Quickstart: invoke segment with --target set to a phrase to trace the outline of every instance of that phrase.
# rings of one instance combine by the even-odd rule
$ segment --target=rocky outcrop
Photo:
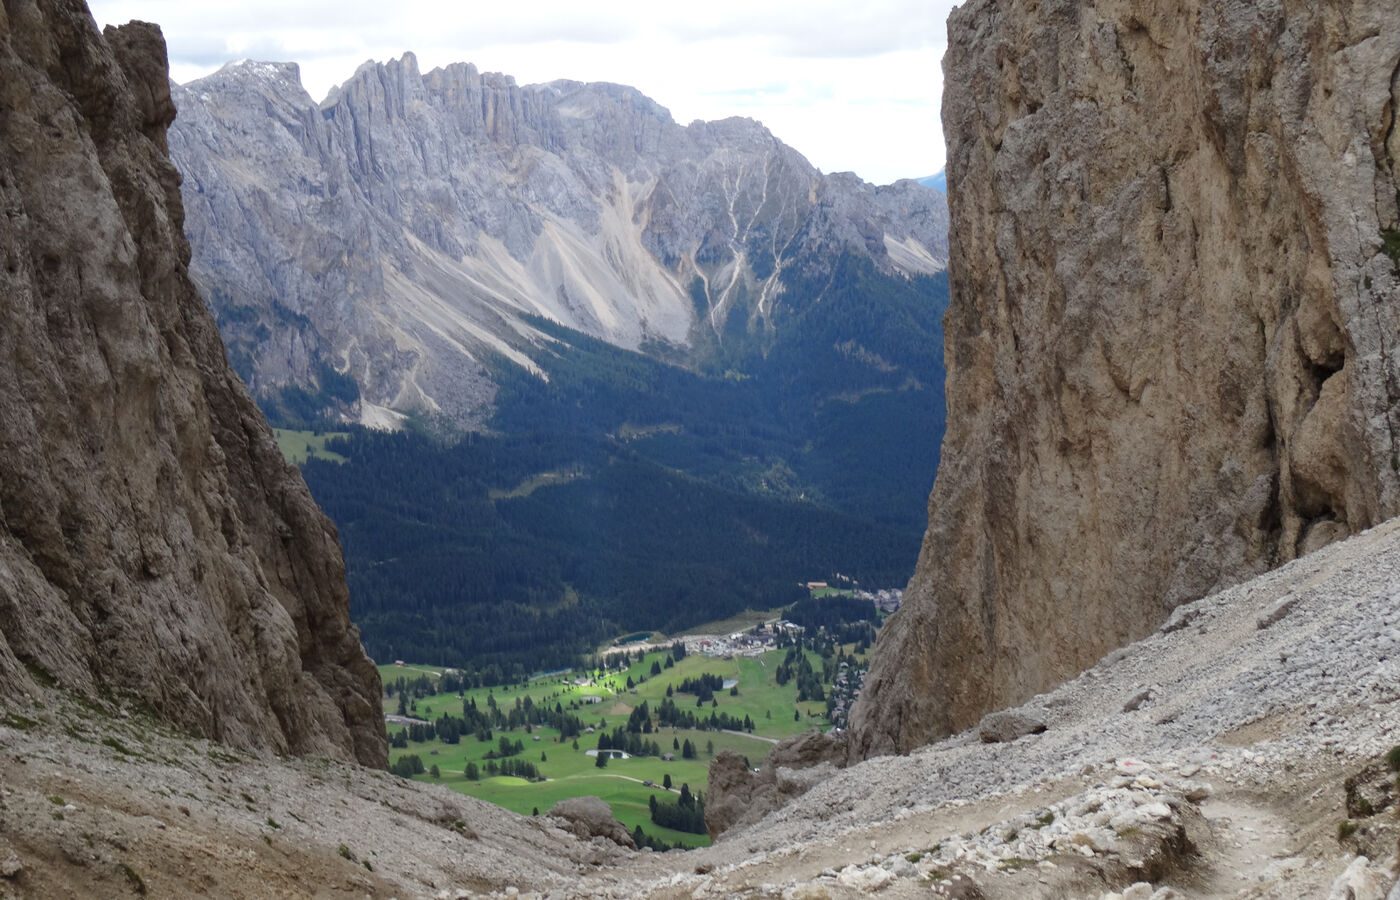
[[[758,770],[750,770],[746,758],[731,750],[721,751],[711,763],[708,774],[705,819],[707,830],[712,840],[735,827],[753,824],[829,778],[846,762],[847,748],[844,736],[836,732],[813,731],[792,736],[773,747]]]
[[[975,723],[985,711],[1021,701],[1090,665],[1105,652],[1152,631],[1179,604],[1277,565],[1400,512],[1400,359],[1394,350],[1400,313],[1395,111],[1400,104],[1400,38],[1390,4],[1366,1],[1340,8],[1288,0],[1267,4],[1198,0],[1174,4],[972,1],[950,17],[943,114],[949,145],[952,307],[946,319],[948,426],[921,559],[901,610],[884,629],[853,723],[855,755],[902,751]]]
[[[173,723],[248,749],[339,757],[382,766],[387,760],[377,676],[348,617],[343,565],[334,528],[313,503],[298,473],[284,462],[262,417],[228,364],[213,321],[188,275],[178,174],[166,154],[166,130],[175,112],[168,89],[164,43],[156,26],[136,22],[100,35],[82,3],[41,0],[0,9],[0,294],[0,627],[0,700],[17,701],[49,680],[88,698],[134,698]]]
[[[569,831],[584,841],[597,837],[606,839],[629,849],[636,849],[635,840],[625,826],[615,818],[608,804],[595,796],[571,797],[558,802],[550,809],[548,815],[566,822]]]
[[[243,61],[173,91],[180,115],[171,133],[171,151],[182,173],[195,280],[206,290],[237,367],[260,397],[292,385],[308,388],[322,406],[376,425],[393,422],[385,408],[445,415],[461,426],[476,422],[495,395],[493,371],[507,362],[533,370],[530,354],[547,342],[529,316],[542,316],[628,349],[650,352],[669,361],[694,361],[724,346],[771,336],[785,283],[796,267],[829,266],[843,250],[871,259],[886,272],[932,273],[945,267],[947,211],[943,196],[909,181],[876,188],[848,174],[824,175],[757,123],[743,118],[678,125],[664,108],[629,87],[561,81],[527,86],[463,63],[421,74],[412,53],[384,64],[367,63],[318,106],[301,86],[296,65]],[[339,385],[340,377],[354,380],[359,396]]]
[[[997,711],[984,716],[978,726],[978,736],[983,743],[1003,743],[1013,741],[1025,736],[1044,732],[1047,728],[1043,715],[1037,710],[1016,709]]]

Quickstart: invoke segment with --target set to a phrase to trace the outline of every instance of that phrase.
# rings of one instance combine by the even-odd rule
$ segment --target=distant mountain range
[[[234,364],[259,398],[290,416],[338,418],[384,426],[416,412],[476,427],[488,418],[503,364],[539,374],[538,357],[560,339],[533,326],[535,315],[622,347],[697,369],[728,368],[769,350],[792,304],[817,301],[790,295],[791,278],[820,278],[843,252],[869,260],[878,272],[899,277],[936,274],[946,266],[947,205],[909,180],[877,188],[849,174],[823,175],[756,121],[739,119],[678,125],[665,109],[630,87],[562,81],[524,86],[463,63],[421,74],[413,55],[385,63],[367,63],[318,106],[301,86],[295,64],[241,61],[172,92],[180,114],[170,133],[171,154],[181,169],[194,276],[211,301]]]
[[[922,186],[938,190],[946,195],[947,191],[946,174],[945,170],[941,170],[934,175],[918,179],[917,182]]]

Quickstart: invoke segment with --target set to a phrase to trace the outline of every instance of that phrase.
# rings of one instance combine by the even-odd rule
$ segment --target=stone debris
[[[1136,694],[1126,702],[1122,708],[1122,712],[1133,712],[1138,710],[1156,697],[1155,691],[1148,689],[1144,689]]]
[[[1394,728],[1400,709],[1400,526],[1397,521],[1181,609],[1191,627],[1162,631],[1108,656],[1093,669],[1027,705],[1054,711],[1054,727],[1031,740],[983,744],[979,727],[900,757],[877,758],[844,769],[754,826],[741,827],[700,856],[707,860],[734,859],[726,845],[757,855],[850,838],[845,860],[830,858],[798,880],[840,889],[836,874],[882,867],[894,877],[884,894],[933,878],[933,886],[975,881],[982,895],[1017,897],[1015,891],[1068,877],[1056,860],[1075,857],[1118,878],[1146,853],[1186,834],[1205,835],[1197,844],[1207,858],[1228,857],[1224,875],[1236,889],[1247,882],[1276,899],[1325,894],[1344,866],[1331,823],[1315,848],[1305,853],[1290,832],[1275,827],[1253,847],[1252,824],[1221,817],[1216,805],[1244,795],[1260,806],[1297,794],[1299,783],[1314,784],[1313,793],[1334,803],[1330,816],[1344,817],[1345,782],[1400,740]],[[985,819],[971,831],[932,834],[875,858],[858,859],[864,830],[894,823],[910,835],[931,817],[966,815],[990,802],[1008,805],[1014,813]],[[1387,802],[1384,772],[1355,780],[1355,794],[1378,808]],[[1289,614],[1262,631],[1256,622],[1284,596],[1294,601]],[[1155,691],[1150,720],[1140,710],[1123,712],[1124,700],[1145,690]],[[737,885],[747,880],[719,863],[709,877],[719,885]],[[1035,797],[1058,780],[1072,783],[1061,796]],[[1157,882],[1151,893],[1182,888]]]
[[[1357,856],[1333,883],[1327,896],[1327,900],[1387,900],[1387,889],[1397,885],[1393,876],[1372,865],[1370,860],[1364,856]]]
[[[1298,601],[1296,596],[1290,595],[1275,602],[1258,620],[1256,628],[1260,630],[1266,629],[1280,621],[1296,607]]]

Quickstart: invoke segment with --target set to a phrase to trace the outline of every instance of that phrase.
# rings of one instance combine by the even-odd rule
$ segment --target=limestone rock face
[[[171,131],[171,152],[183,175],[193,274],[210,299],[236,366],[259,396],[296,385],[324,393],[331,371],[355,380],[361,401],[337,406],[336,413],[380,425],[388,408],[439,414],[470,427],[494,398],[493,369],[508,361],[531,370],[530,352],[546,340],[528,317],[543,316],[621,347],[683,361],[715,344],[772,329],[785,269],[829,262],[844,250],[871,259],[886,272],[933,273],[945,267],[947,211],[943,195],[908,180],[877,188],[848,174],[824,175],[752,119],[680,124],[660,105],[629,87],[561,81],[532,86],[461,63],[422,74],[412,53],[386,64],[367,63],[318,105],[302,88],[296,65],[243,61],[173,91],[180,115]]]
[[[908,750],[1071,677],[1110,649],[1151,632],[1178,604],[1266,570],[1400,512],[1400,360],[1395,351],[1400,314],[1395,111],[1400,104],[1400,37],[1391,3],[1368,0],[1340,7],[1289,0],[1268,3],[1198,0],[1171,3],[970,0],[950,17],[943,114],[949,149],[952,307],[945,321],[948,426],[922,554],[903,607],[884,630],[853,722],[855,756]]]
[[[139,698],[159,715],[197,732],[249,749],[332,756],[383,766],[387,758],[377,675],[349,621],[342,559],[333,525],[317,510],[296,470],[284,462],[265,422],[228,364],[213,321],[190,279],[178,174],[166,154],[166,130],[176,110],[169,95],[164,44],[157,26],[135,23],[100,34],[82,2],[31,0],[0,8],[0,393],[0,699],[17,700],[47,677],[93,699],[112,690]]]

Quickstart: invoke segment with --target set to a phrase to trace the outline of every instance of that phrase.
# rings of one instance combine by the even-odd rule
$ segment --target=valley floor
[[[1068,684],[1027,704],[1044,715],[1049,730],[1006,744],[983,744],[969,731],[905,757],[875,759],[843,771],[753,827],[725,835],[711,848],[664,854],[625,852],[599,839],[580,841],[547,817],[521,817],[432,785],[327,762],[261,760],[49,696],[40,710],[9,710],[0,722],[0,897],[217,895],[235,897],[429,897],[543,895],[558,897],[1062,897],[1386,898],[1396,880],[1397,816],[1395,777],[1383,757],[1400,739],[1400,523],[1394,522],[1179,610],[1157,634],[1111,655]]]

